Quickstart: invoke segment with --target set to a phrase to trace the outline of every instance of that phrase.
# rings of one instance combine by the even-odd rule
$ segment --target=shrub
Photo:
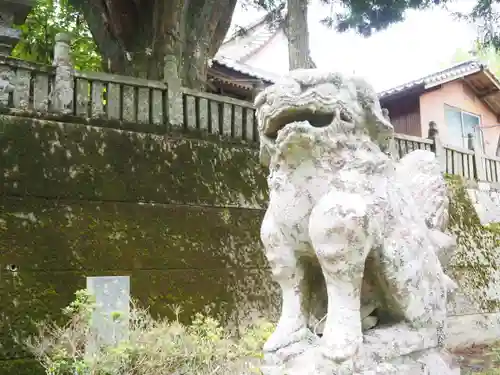
[[[179,322],[180,309],[176,309],[176,320],[153,319],[147,310],[143,309],[132,303],[129,319],[129,337],[113,346],[105,346],[98,348],[91,354],[85,350],[85,345],[91,337],[91,328],[92,313],[95,308],[94,298],[85,291],[77,291],[75,300],[63,311],[67,318],[66,324],[60,325],[53,322],[39,324],[38,334],[26,341],[27,346],[44,368],[49,375],[198,375],[260,374],[259,367],[262,345],[272,332],[274,326],[267,322],[260,322],[249,327],[239,339],[230,336],[217,320],[203,314],[196,314],[190,326]],[[114,320],[123,318],[119,312],[111,314]]]

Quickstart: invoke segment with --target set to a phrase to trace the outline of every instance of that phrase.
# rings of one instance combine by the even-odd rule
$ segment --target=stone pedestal
[[[23,24],[28,14],[35,3],[35,0],[0,0],[0,56],[9,56],[12,50],[20,39],[21,33],[20,31],[11,27],[15,24]]]
[[[437,331],[414,331],[401,324],[393,326],[377,328],[365,333],[362,351],[357,358],[339,364],[325,357],[320,345],[320,339],[312,337],[306,342],[298,342],[273,353],[265,353],[265,364],[261,369],[264,375],[401,375],[460,375],[460,368],[453,358],[445,349],[438,347],[439,340]]]

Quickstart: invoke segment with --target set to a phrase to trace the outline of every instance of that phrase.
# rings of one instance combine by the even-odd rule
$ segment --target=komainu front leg
[[[360,195],[346,193],[339,191],[333,191],[321,199],[316,206],[311,215],[309,227],[310,238],[323,271],[326,283],[328,298],[328,313],[322,338],[321,351],[324,356],[340,363],[354,358],[363,342],[360,309],[361,288],[365,262],[373,244],[372,238],[369,234],[369,223],[368,218],[370,207]]]
[[[304,266],[298,258],[298,245],[283,233],[282,228],[277,227],[271,215],[266,214],[261,229],[261,237],[265,250],[265,254],[270,264],[274,280],[280,285],[282,292],[282,306],[281,315],[275,331],[264,345],[264,352],[273,352],[286,347],[297,342],[311,340],[312,332],[307,328],[309,307],[308,306],[308,286]]]

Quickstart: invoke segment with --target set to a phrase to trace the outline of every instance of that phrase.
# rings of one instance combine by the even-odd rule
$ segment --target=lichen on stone
[[[461,177],[452,175],[445,175],[449,189],[450,197],[450,214],[449,231],[457,237],[457,249],[449,265],[449,270],[458,282],[462,293],[466,295],[470,300],[476,303],[481,310],[490,311],[497,311],[500,307],[500,300],[491,295],[491,289],[497,280],[496,272],[499,264],[500,224],[496,223],[485,226],[481,224],[473,204],[469,198],[464,182]]]

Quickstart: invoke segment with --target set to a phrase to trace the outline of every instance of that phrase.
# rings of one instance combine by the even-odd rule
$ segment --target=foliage
[[[475,5],[469,13],[457,12],[454,13],[457,19],[467,21],[475,24],[478,30],[478,37],[477,42],[481,49],[487,49],[490,47],[497,51],[500,49],[500,29],[497,27],[500,20],[500,11],[498,7],[497,2],[488,0],[476,0]]]
[[[39,334],[25,342],[49,375],[83,374],[88,375],[119,375],[188,374],[192,375],[211,374],[217,375],[242,374],[259,374],[257,369],[261,356],[262,345],[272,332],[273,325],[263,322],[249,327],[239,339],[231,337],[226,330],[222,328],[217,320],[202,314],[196,314],[191,325],[182,325],[179,320],[180,309],[176,310],[176,319],[172,321],[164,319],[154,320],[147,311],[132,304],[129,320],[129,337],[113,346],[103,346],[92,355],[85,353],[85,345],[91,337],[92,312],[96,310],[93,298],[86,291],[77,291],[75,300],[63,311],[68,318],[67,324],[43,323],[39,325]],[[115,321],[127,318],[118,312],[113,312],[110,317]]]
[[[500,54],[496,51],[494,47],[486,47],[482,45],[477,41],[470,50],[460,49],[456,50],[454,55],[452,58],[452,63],[458,63],[473,59],[477,59],[487,64],[493,73],[498,77],[500,77]]]
[[[325,17],[321,22],[327,26],[333,27],[340,32],[344,32],[350,30],[354,30],[361,35],[366,37],[371,36],[374,31],[379,31],[385,29],[392,24],[403,21],[405,16],[405,12],[410,9],[419,10],[446,3],[448,0],[345,0],[340,1],[341,8],[333,10],[337,2],[330,0],[319,0],[324,4],[332,5],[332,14]]]
[[[70,34],[72,38],[72,42],[71,51],[73,63],[77,69],[86,70],[97,71],[101,70],[101,57],[97,49],[87,25],[81,14],[72,7],[67,0],[37,0],[36,4],[28,16],[26,22],[22,25],[16,26],[22,31],[22,39],[15,48],[12,55],[15,57],[44,64],[51,64],[53,59],[53,53],[56,33],[65,32]]]

